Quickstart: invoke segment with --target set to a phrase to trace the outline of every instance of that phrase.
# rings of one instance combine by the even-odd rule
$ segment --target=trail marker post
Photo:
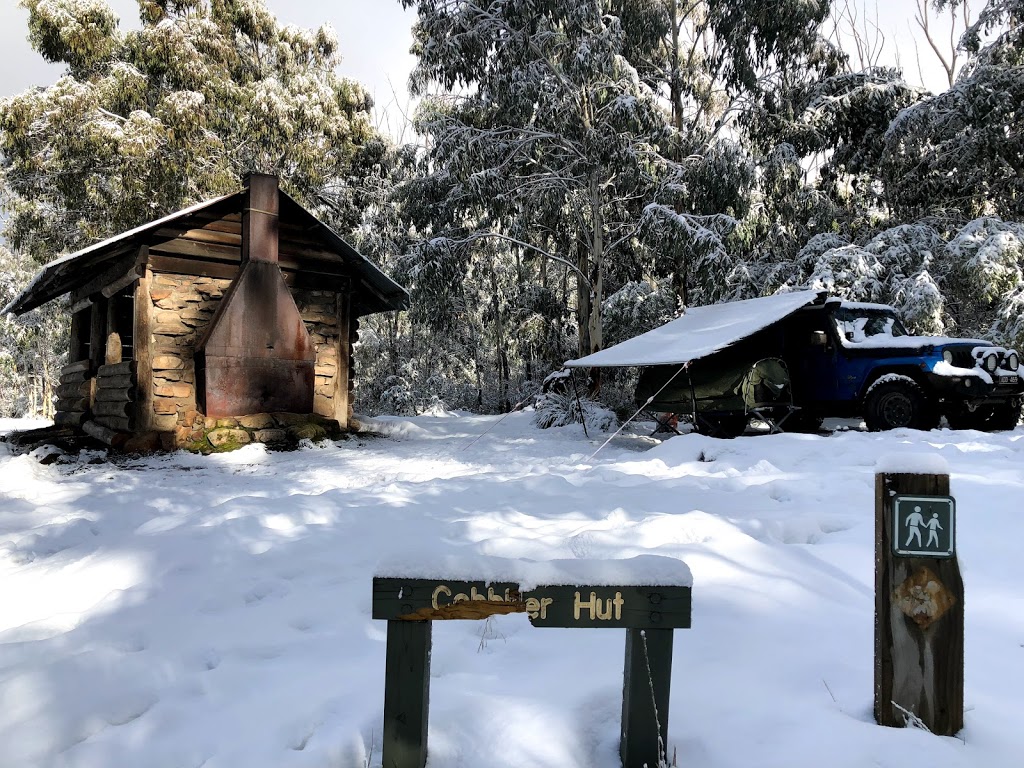
[[[934,734],[954,736],[963,726],[964,650],[964,590],[956,554],[956,505],[949,493],[949,477],[945,474],[881,473],[876,474],[874,717],[880,725],[903,727],[913,718]]]
[[[668,712],[674,629],[691,627],[691,587],[685,586],[549,585],[521,592],[518,584],[376,577],[373,581],[372,618],[387,620],[383,756],[383,768],[423,768],[426,762],[432,620],[483,619],[493,615],[523,612],[535,627],[586,628],[618,628],[627,630],[624,676],[620,752],[623,768],[653,768],[666,761]]]

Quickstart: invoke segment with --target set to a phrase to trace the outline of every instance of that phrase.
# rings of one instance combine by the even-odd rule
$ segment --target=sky
[[[392,132],[402,123],[402,113],[408,111],[407,78],[416,60],[408,52],[411,42],[411,26],[415,17],[413,11],[404,11],[397,0],[334,0],[330,4],[318,0],[265,0],[281,22],[312,28],[328,21],[338,34],[343,59],[338,72],[362,83],[375,98],[379,126]],[[868,30],[869,43],[877,44],[880,39],[871,29],[875,20],[885,38],[880,63],[901,63],[908,81],[937,91],[945,88],[944,74],[925,45],[920,45],[921,73],[918,67],[913,33],[913,17],[919,0],[851,0],[850,7],[857,9],[857,27]],[[58,78],[62,68],[46,63],[27,43],[27,11],[19,7],[17,0],[0,0],[0,98],[19,93],[34,85],[48,85]],[[137,25],[137,6],[135,0],[107,0],[125,25]],[[972,6],[980,6],[981,0],[971,0]]]

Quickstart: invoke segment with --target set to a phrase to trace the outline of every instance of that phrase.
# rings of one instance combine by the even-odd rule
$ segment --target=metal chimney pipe
[[[247,187],[242,215],[241,261],[243,266],[250,261],[278,263],[279,217],[278,177],[270,175],[251,173],[245,176],[244,182]]]

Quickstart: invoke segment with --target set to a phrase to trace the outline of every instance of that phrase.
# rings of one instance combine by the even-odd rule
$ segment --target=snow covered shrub
[[[944,298],[933,272],[943,246],[941,238],[934,228],[921,224],[895,226],[878,234],[862,246],[849,243],[835,233],[814,236],[799,253],[797,259],[801,275],[797,280],[801,287],[827,291],[831,295],[850,300],[889,304],[895,307],[910,330],[916,333],[936,334],[944,331]]]
[[[1024,345],[1024,323],[1021,319],[1024,303],[1024,225],[991,217],[981,217],[966,224],[946,246],[949,290],[956,298],[955,317],[963,333],[988,337],[1002,345],[1019,349]]]
[[[876,235],[863,248],[876,257],[881,270],[879,292],[881,301],[895,307],[910,331],[923,334],[938,334],[944,331],[945,325],[943,321],[944,302],[942,294],[931,272],[936,262],[936,254],[941,253],[943,242],[938,232],[930,226],[923,224],[912,224],[893,227]]]
[[[880,281],[883,270],[874,255],[857,245],[848,244],[830,249],[819,255],[812,255],[813,261],[806,259],[802,250],[798,258],[806,273],[805,286],[814,290],[825,291],[832,295],[856,301],[876,302],[881,301]]]
[[[997,218],[984,217],[969,221],[949,243],[947,247],[951,267],[964,275],[980,298],[989,303],[997,302],[1022,283],[1024,276],[1021,265],[1024,248],[1024,226],[1014,222],[1005,222]]]
[[[535,424],[542,429],[566,426],[572,424],[585,423],[588,430],[608,431],[616,426],[617,420],[614,413],[599,403],[583,397],[578,401],[574,393],[547,392],[536,401],[534,420]]]
[[[398,376],[388,376],[384,382],[384,387],[378,399],[378,407],[380,412],[393,415],[408,416],[416,415],[415,400],[412,390],[408,381]]]

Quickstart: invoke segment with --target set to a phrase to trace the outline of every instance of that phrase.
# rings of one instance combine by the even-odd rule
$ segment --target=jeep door
[[[795,401],[798,405],[823,414],[831,411],[827,404],[840,400],[837,373],[837,364],[841,355],[830,316],[825,307],[813,307],[799,311],[785,321],[786,359],[790,369]]]

